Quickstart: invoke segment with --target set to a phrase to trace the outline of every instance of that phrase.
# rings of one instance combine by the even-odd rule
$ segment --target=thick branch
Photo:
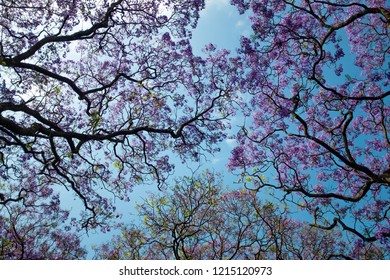
[[[107,28],[108,26],[109,19],[111,15],[115,9],[123,0],[119,0],[119,1],[112,3],[105,14],[102,20],[86,30],[79,31],[75,33],[68,35],[58,36],[58,34],[52,36],[46,37],[42,39],[32,46],[29,50],[14,57],[12,60],[13,63],[17,63],[31,57],[46,44],[58,42],[68,42],[72,41],[85,39],[93,37],[95,35],[96,31],[102,28]]]
[[[373,236],[374,237],[366,237],[355,229],[348,226],[338,218],[334,218],[333,222],[331,225],[327,226],[323,226],[316,224],[312,224],[311,226],[317,227],[326,230],[330,230],[334,228],[338,223],[342,226],[343,229],[353,233],[362,239],[363,241],[368,242],[373,242],[377,240],[377,238]]]

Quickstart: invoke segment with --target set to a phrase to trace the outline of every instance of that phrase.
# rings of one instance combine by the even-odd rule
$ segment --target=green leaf
[[[120,160],[116,159],[118,160],[115,160],[113,164],[114,168],[118,168],[121,169],[122,168],[122,164],[121,164]]]
[[[92,112],[90,119],[90,124],[92,128],[96,128],[97,127],[101,124],[102,116],[100,116],[98,111],[93,111],[95,112]]]
[[[53,89],[56,94],[59,94],[61,92],[61,88],[60,87],[56,87]]]
[[[25,145],[27,149],[32,149],[34,143],[26,143]]]

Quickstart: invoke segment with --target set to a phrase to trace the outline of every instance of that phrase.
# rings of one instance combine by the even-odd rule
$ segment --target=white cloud
[[[246,22],[242,20],[238,20],[235,25],[236,28],[240,28],[244,26],[245,26]]]
[[[226,139],[226,142],[228,146],[233,147],[236,145],[236,140],[234,139]]]
[[[204,11],[204,13],[211,13],[216,12],[221,14],[222,15],[230,17],[233,15],[236,10],[230,3],[230,0],[206,0],[206,8]]]
[[[225,6],[230,5],[230,1],[228,0],[206,0],[206,5],[212,5],[216,6],[221,7]]]

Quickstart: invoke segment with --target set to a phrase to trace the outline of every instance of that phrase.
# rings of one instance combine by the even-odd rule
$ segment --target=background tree
[[[242,38],[239,57],[232,59],[227,51],[217,51],[212,44],[206,46],[204,58],[194,56],[189,42],[191,28],[195,27],[204,1],[161,0],[41,1],[30,3],[4,1],[0,3],[0,163],[0,231],[3,235],[1,257],[6,258],[38,258],[39,252],[42,258],[81,257],[85,251],[77,249],[78,235],[65,235],[70,230],[98,228],[108,232],[111,218],[116,217],[114,199],[129,200],[134,185],[155,182],[163,190],[174,167],[170,159],[175,153],[182,160],[200,160],[204,153],[218,151],[217,143],[225,139],[229,116],[235,113],[234,104],[239,102],[238,92],[251,93],[253,97],[245,112],[247,119],[238,136],[238,147],[234,150],[229,166],[243,174],[245,184],[257,191],[266,190],[283,202],[277,205],[259,201],[253,191],[223,191],[211,184],[214,175],[208,174],[197,180],[208,187],[197,189],[190,176],[183,181],[192,189],[176,183],[178,192],[186,193],[187,197],[172,197],[170,202],[156,195],[140,206],[141,213],[148,219],[142,227],[131,226],[123,238],[137,245],[130,251],[108,246],[113,258],[122,258],[122,251],[135,258],[139,256],[182,259],[201,258],[380,258],[388,256],[390,231],[389,212],[390,159],[389,146],[389,5],[384,1],[362,1],[355,3],[344,1],[231,0],[242,13],[250,9],[254,33],[251,38]],[[60,198],[67,196],[66,190],[82,205],[75,203],[71,207],[82,210],[76,222],[62,207]],[[312,214],[314,229],[294,220],[291,211],[296,206]],[[49,243],[64,249],[61,256]],[[124,245],[120,238],[112,244]],[[56,221],[70,226],[62,228]]]
[[[232,0],[242,14],[250,9],[253,33],[252,37],[242,37],[240,53],[246,71],[241,82],[241,89],[254,95],[249,106],[251,111],[237,138],[238,146],[234,149],[230,162],[230,168],[243,170],[243,174],[253,179],[250,187],[272,193],[284,201],[299,205],[313,216],[313,225],[323,229],[334,229],[338,227],[359,238],[356,244],[356,250],[378,240],[389,248],[390,227],[389,212],[390,176],[388,170],[390,166],[389,49],[389,29],[390,17],[388,1],[331,1],[283,0],[253,1]]]
[[[4,205],[0,205],[0,259],[81,259],[85,258],[87,253],[86,249],[81,246],[81,236],[72,232],[71,227],[73,220],[69,218],[69,212],[61,209],[59,196],[50,189],[45,186],[40,186],[35,189],[34,193],[31,189],[28,195],[24,189],[20,190],[19,196],[19,201],[5,201]],[[0,184],[0,190],[11,193],[6,184]]]
[[[217,149],[215,144],[222,139],[229,124],[223,120],[233,113],[230,101],[234,83],[230,78],[235,67],[228,63],[228,53],[208,48],[204,59],[194,57],[189,43],[190,29],[196,25],[200,10],[204,7],[204,1],[144,1],[128,0],[108,1],[63,0],[26,2],[4,1],[0,2],[0,72],[1,76],[0,107],[0,175],[8,191],[1,194],[0,206],[7,206],[22,199],[21,190],[28,196],[40,195],[41,191],[72,192],[81,204],[82,212],[79,226],[92,229],[100,225],[104,231],[115,210],[111,199],[128,200],[134,185],[154,181],[161,187],[173,169],[169,152],[176,153],[184,160],[189,158],[199,160],[202,154]]]
[[[362,248],[359,252],[355,252],[349,242],[343,238],[340,230],[334,229],[329,231],[310,226],[306,223],[293,219],[291,213],[273,203],[259,200],[256,196],[256,192],[244,189],[229,190],[221,186],[220,177],[208,170],[198,176],[179,178],[172,189],[166,193],[152,194],[137,208],[143,221],[137,226],[128,225],[122,229],[122,234],[114,237],[108,243],[95,247],[95,258],[102,259],[319,259],[350,258],[373,259],[384,258],[383,252],[384,248],[377,244]]]

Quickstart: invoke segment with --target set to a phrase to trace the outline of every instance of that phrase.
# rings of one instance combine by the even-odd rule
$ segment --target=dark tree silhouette
[[[61,1],[28,2],[2,1],[0,5],[1,20],[0,25],[0,73],[1,77],[0,106],[0,140],[1,158],[0,175],[5,184],[0,197],[0,207],[23,202],[22,192],[28,197],[53,190],[57,193],[65,190],[73,193],[84,209],[81,222],[84,228],[104,227],[114,211],[112,198],[127,200],[135,184],[155,182],[162,187],[173,168],[167,149],[184,159],[199,159],[203,153],[218,150],[216,143],[223,138],[228,124],[224,119],[234,112],[230,104],[230,94],[234,86],[229,77],[234,70],[227,62],[227,53],[210,50],[204,59],[194,56],[189,43],[190,29],[196,25],[200,10],[204,7],[204,1],[139,1],[129,0],[107,1]]]
[[[240,12],[251,11],[253,37],[241,39],[240,55],[247,70],[241,80],[242,90],[253,94],[247,122],[238,135],[239,144],[233,152],[230,163],[231,169],[243,169],[244,175],[252,178],[252,187],[258,190],[272,188],[280,199],[300,205],[312,214],[315,226],[325,229],[333,229],[337,226],[359,237],[363,241],[356,246],[379,240],[389,246],[390,228],[389,211],[390,177],[387,171],[390,165],[389,48],[389,27],[390,17],[388,1],[285,1],[281,0],[253,1],[231,0]]]
[[[387,250],[377,242],[363,247],[357,252],[344,237],[339,229],[325,230],[310,226],[306,223],[294,219],[288,210],[269,201],[262,201],[256,196],[256,192],[245,189],[230,190],[221,186],[221,177],[207,170],[198,176],[188,176],[178,179],[172,189],[163,193],[151,194],[138,207],[138,212],[142,221],[138,226],[128,225],[122,229],[122,234],[115,236],[108,242],[95,248],[95,258],[100,259],[206,259],[218,260],[229,259],[355,259],[381,259],[386,257],[383,252]]]

